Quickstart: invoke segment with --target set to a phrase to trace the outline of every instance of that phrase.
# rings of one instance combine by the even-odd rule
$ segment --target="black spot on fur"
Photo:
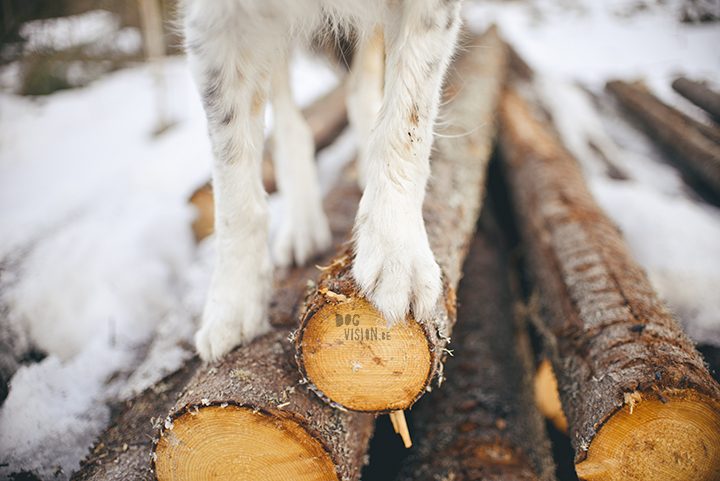
[[[225,116],[222,118],[221,123],[224,127],[228,125],[234,120],[236,116],[235,109],[231,107],[225,112]]]
[[[218,69],[213,69],[208,72],[208,80],[202,93],[202,100],[203,106],[207,109],[215,108],[219,100],[221,93],[221,71]]]

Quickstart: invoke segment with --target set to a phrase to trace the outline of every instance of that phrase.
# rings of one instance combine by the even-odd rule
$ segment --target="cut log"
[[[236,350],[220,364],[205,367],[197,372],[170,414],[164,421],[154,453],[153,462],[158,480],[207,479],[327,480],[334,479],[343,480],[358,479],[373,426],[373,417],[365,414],[339,411],[321,402],[303,385],[296,367],[289,362],[295,349],[289,340],[290,330],[280,329],[263,338],[247,349]]]
[[[474,239],[463,270],[464,276],[458,288],[458,320],[454,329],[453,356],[447,360],[445,368],[447,379],[441,388],[423,397],[413,408],[415,448],[411,449],[397,480],[426,480],[451,479],[456,481],[483,480],[554,480],[554,464],[544,422],[534,402],[532,386],[533,355],[524,319],[515,316],[514,302],[508,278],[508,260],[495,224],[486,205],[479,230]]]
[[[680,77],[672,83],[672,88],[699,107],[709,113],[718,122],[720,122],[720,93],[714,92],[702,83],[690,80],[684,77]]]
[[[669,311],[657,298],[644,273],[633,260],[619,232],[597,206],[584,183],[577,163],[557,142],[548,128],[533,118],[528,105],[515,93],[507,90],[501,102],[500,155],[510,185],[531,276],[540,294],[546,333],[557,378],[579,477],[586,480],[688,480],[716,480],[720,471],[720,387],[709,375],[702,359]]]
[[[546,358],[541,361],[536,372],[534,383],[535,395],[535,401],[544,417],[561,433],[568,435],[568,430],[567,420],[562,410],[562,406],[558,391],[558,384],[550,360]]]
[[[316,150],[320,150],[328,146],[340,133],[347,125],[347,112],[345,102],[345,85],[343,84],[330,92],[302,111],[304,116],[310,127],[313,134]],[[194,204],[199,212],[192,227],[197,242],[211,234],[214,230],[214,202],[211,183],[207,183],[195,191],[190,199],[190,203]],[[276,191],[276,187],[273,163],[268,149],[266,149],[263,160],[262,169],[263,183],[268,194]]]
[[[297,473],[303,473],[304,479],[333,479],[350,480],[359,478],[368,441],[373,429],[373,417],[365,414],[339,411],[319,400],[301,380],[294,358],[294,347],[288,339],[297,325],[298,311],[310,280],[317,277],[319,271],[315,266],[302,269],[294,269],[276,283],[276,293],[269,307],[269,316],[276,329],[272,334],[245,348],[235,350],[219,363],[199,370],[171,411],[157,436],[158,442],[154,452],[156,475],[159,480],[181,479],[189,473],[195,473],[193,479],[204,479],[196,473],[221,473],[228,479],[237,479],[241,472],[256,479],[297,479]],[[348,235],[360,197],[355,178],[346,174],[324,203],[335,242],[340,242]],[[330,254],[320,262],[331,262]]]
[[[407,409],[427,390],[434,376],[442,381],[442,362],[455,318],[455,290],[461,276],[462,265],[480,210],[487,164],[491,155],[495,130],[494,115],[500,88],[505,76],[505,50],[494,29],[467,47],[452,69],[453,73],[445,95],[450,101],[445,117],[453,123],[436,141],[432,164],[433,172],[425,201],[424,214],[430,244],[444,275],[445,291],[436,308],[433,322],[418,324],[410,314],[404,323],[397,323],[389,330],[383,318],[359,292],[350,272],[352,253],[347,246],[324,271],[314,292],[306,302],[297,341],[297,357],[299,368],[317,394],[333,405],[352,410],[378,413]]]
[[[720,132],[691,119],[661,102],[649,93],[624,82],[615,81],[607,83],[607,89],[615,95],[626,109],[639,121],[650,137],[667,150],[678,163],[693,174],[716,195],[720,197]]]

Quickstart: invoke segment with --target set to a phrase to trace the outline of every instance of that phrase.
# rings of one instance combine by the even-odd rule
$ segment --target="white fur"
[[[350,103],[350,117],[360,134],[363,180],[365,187],[355,224],[353,276],[372,303],[383,313],[390,325],[404,319],[410,309],[419,321],[427,319],[441,292],[440,270],[430,249],[422,216],[422,205],[430,169],[429,157],[442,80],[454,48],[459,25],[459,1],[448,0],[187,0],[185,22],[189,60],[205,107],[215,158],[213,169],[219,259],[196,340],[198,352],[207,361],[217,360],[238,344],[246,344],[269,329],[266,308],[271,290],[272,269],[267,238],[267,202],[260,175],[263,140],[263,106],[272,89],[277,124],[275,155],[278,186],[291,212],[271,248],[276,264],[303,263],[330,244],[327,221],[321,207],[310,132],[291,98],[286,64],[288,47],[330,25],[340,29],[351,26],[358,32],[360,48],[357,75]],[[379,95],[378,48],[365,48],[377,27],[385,34],[384,94]]]

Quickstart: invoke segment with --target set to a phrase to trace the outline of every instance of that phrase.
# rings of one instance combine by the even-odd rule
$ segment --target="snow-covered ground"
[[[0,315],[21,348],[30,342],[49,354],[43,361],[21,367],[12,380],[9,396],[0,409],[0,477],[22,469],[35,472],[43,479],[68,479],[110,417],[107,403],[129,396],[179,366],[191,353],[193,328],[202,306],[213,258],[212,238],[195,247],[190,226],[195,213],[187,203],[188,196],[209,177],[210,153],[202,110],[183,59],[170,59],[164,67],[174,126],[158,137],[152,134],[157,126],[153,78],[147,66],[117,71],[81,89],[59,92],[45,98],[24,98],[0,92],[0,267]],[[492,22],[543,79],[543,93],[566,144],[580,160],[594,195],[622,230],[639,262],[643,265],[660,294],[676,312],[696,340],[720,346],[720,210],[699,201],[642,135],[619,116],[602,88],[608,79],[642,80],[666,102],[691,113],[698,113],[668,87],[677,74],[720,83],[720,23],[680,24],[680,1],[594,0],[467,2],[466,19],[472,30],[481,31]],[[296,93],[304,105],[335,85],[339,79],[320,62],[299,57],[294,65]],[[631,180],[612,180],[588,143],[591,139]],[[352,139],[346,136],[326,157],[349,158]]]

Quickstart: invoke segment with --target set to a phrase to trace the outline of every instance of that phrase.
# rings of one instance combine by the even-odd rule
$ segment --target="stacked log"
[[[268,337],[246,349],[238,349],[218,365],[202,366],[198,358],[194,358],[179,370],[117,409],[109,429],[96,440],[80,471],[73,476],[73,480],[169,479],[178,474],[178,467],[161,464],[167,459],[168,449],[176,448],[168,439],[177,439],[186,420],[196,423],[192,429],[198,429],[198,417],[182,418],[182,414],[196,409],[209,422],[227,412],[238,422],[247,411],[263,413],[249,418],[260,426],[271,417],[277,417],[277,426],[293,440],[298,439],[294,458],[277,464],[292,469],[298,469],[297,459],[317,459],[319,468],[316,479],[334,479],[326,476],[328,463],[338,470],[335,479],[358,479],[367,442],[372,432],[372,419],[362,415],[336,412],[316,398],[300,381],[297,368],[293,366],[293,348],[288,340],[292,329],[297,326],[298,310],[310,282],[318,277],[318,269],[314,266],[276,271],[275,292],[269,306],[268,314],[275,329]],[[360,196],[356,180],[350,171],[346,173],[324,202],[334,240],[337,244],[347,237],[353,222]],[[336,117],[341,92],[337,91],[306,112],[309,122],[326,130],[328,123],[317,120]],[[231,388],[246,389],[256,383],[265,387],[262,395],[243,399],[241,393],[218,402],[210,395],[195,399],[192,394],[202,392],[187,386],[202,384],[204,380],[218,389],[216,396],[224,398],[232,393]],[[357,439],[356,446],[349,450],[344,440],[338,454],[326,444],[339,440],[344,432],[348,440]],[[303,420],[307,415],[336,429],[327,442],[323,437],[328,431]],[[156,457],[163,472],[154,472],[152,457]],[[209,452],[207,460],[213,460],[213,447],[205,445]],[[252,362],[253,356],[264,359],[260,366]],[[333,254],[328,254],[320,263],[329,263]],[[162,446],[159,456],[155,445]],[[202,467],[205,459],[196,460]],[[225,388],[220,380],[225,375]],[[171,455],[177,459],[177,450]],[[303,446],[309,447],[302,453]]]
[[[480,228],[473,241],[463,269],[464,276],[458,288],[458,319],[454,329],[453,356],[447,360],[445,368],[447,379],[439,389],[425,396],[412,409],[412,419],[417,420],[412,431],[416,442],[401,470],[398,481],[452,479],[457,481],[472,480],[554,480],[554,465],[544,423],[533,401],[531,374],[534,370],[533,355],[524,319],[516,314],[515,304],[520,301],[514,298],[509,279],[509,264],[503,241],[487,205],[481,217]]]
[[[445,292],[437,304],[432,322],[417,323],[410,313],[404,323],[396,323],[390,330],[382,317],[361,294],[350,273],[353,254],[348,246],[324,270],[315,290],[305,303],[300,331],[297,337],[297,361],[301,371],[317,394],[334,406],[355,411],[381,413],[407,409],[428,389],[433,378],[438,377],[438,385],[443,381],[442,363],[455,319],[455,291],[462,273],[461,269],[481,208],[487,163],[490,159],[495,131],[494,115],[501,86],[504,81],[506,66],[506,49],[493,29],[469,45],[454,65],[446,93],[449,111],[443,116],[453,123],[436,141],[432,162],[433,173],[426,196],[424,214],[430,245],[444,275]]]
[[[619,231],[596,205],[584,183],[576,162],[558,143],[552,133],[533,116],[528,105],[511,89],[503,95],[500,110],[500,148],[533,281],[540,293],[548,342],[563,405],[579,478],[587,480],[670,479],[714,480],[720,474],[720,387],[709,374],[699,354],[666,307],[658,300],[644,273],[632,259]]]
[[[720,94],[712,90],[705,85],[699,82],[693,81],[684,77],[680,77],[672,83],[672,88],[679,93],[712,116],[718,122],[720,122]]]
[[[717,196],[720,196],[720,131],[700,123],[684,115],[661,102],[648,92],[634,85],[619,81],[615,81],[607,83],[607,89],[615,95],[626,109],[638,120],[649,136],[668,151],[681,167],[689,171]]]

